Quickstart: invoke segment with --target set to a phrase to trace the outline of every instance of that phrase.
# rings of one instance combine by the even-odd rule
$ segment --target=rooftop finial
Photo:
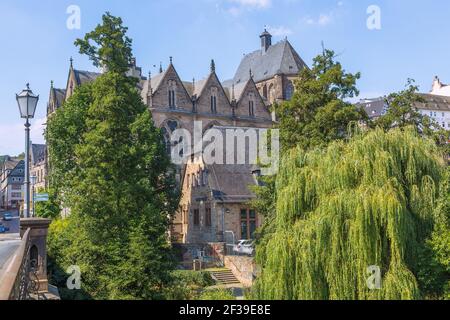
[[[193,92],[195,92],[195,78],[193,78],[192,81],[193,88]]]
[[[26,84],[27,90],[30,90],[30,84],[28,83]]]
[[[70,57],[70,68],[73,68],[73,59],[74,58]]]
[[[253,76],[252,69],[249,70],[250,79],[253,79]]]
[[[51,81],[51,88],[52,90],[54,86],[54,82],[52,79]]]
[[[174,57],[170,56],[170,64],[173,64],[173,58]]]
[[[211,68],[211,73],[214,73],[216,70],[215,62],[213,58],[211,61],[211,66],[210,70]]]
[[[159,72],[162,73],[163,73],[162,61],[161,63],[160,61],[160,67]]]
[[[232,87],[232,95],[231,100],[234,101],[235,99],[235,85],[233,82]]]

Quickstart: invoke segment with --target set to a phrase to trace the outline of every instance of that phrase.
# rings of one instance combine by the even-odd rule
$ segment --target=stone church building
[[[260,36],[260,49],[244,56],[232,80],[221,81],[216,73],[214,60],[211,61],[209,73],[204,79],[185,81],[181,79],[171,57],[170,63],[164,71],[161,66],[158,74],[142,75],[142,69],[137,66],[134,58],[128,74],[140,80],[138,85],[143,99],[151,111],[155,125],[164,133],[168,151],[171,147],[169,135],[177,128],[187,129],[192,135],[194,130],[194,121],[202,121],[204,131],[215,126],[220,127],[271,128],[276,120],[269,108],[273,103],[291,99],[294,89],[293,81],[306,65],[287,39],[272,44],[272,35],[265,30]],[[216,166],[202,168],[202,172],[220,172],[212,181],[204,180],[204,185],[196,190],[218,192],[217,185],[221,186],[221,195],[209,197],[214,202],[209,210],[220,207],[224,210],[233,211],[235,215],[227,214],[233,222],[225,222],[225,226],[232,228],[237,237],[245,239],[251,237],[251,232],[261,220],[245,203],[253,197],[247,186],[233,186],[233,183],[255,182],[254,175],[256,169],[243,166],[232,168]],[[212,218],[203,211],[202,218],[198,215],[197,200],[184,197],[181,212],[177,215],[176,238],[183,243],[219,240],[215,238],[220,224],[219,217],[224,215],[218,213]],[[96,79],[101,73],[76,70],[71,59],[68,78],[65,89],[57,89],[51,86],[47,114],[49,118],[71,95],[77,87]],[[193,171],[198,171],[198,163],[187,163],[179,179],[184,195],[188,194],[193,184]],[[215,232],[202,237],[186,234],[192,227],[209,226],[215,224]],[[223,190],[235,190],[233,197],[227,197]],[[234,175],[236,180],[228,179]],[[221,200],[222,206],[217,205]]]

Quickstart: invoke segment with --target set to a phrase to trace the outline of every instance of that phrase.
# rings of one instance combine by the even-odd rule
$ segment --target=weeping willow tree
[[[414,130],[393,130],[387,133],[378,129],[354,137],[350,142],[333,142],[327,149],[305,152],[298,148],[287,153],[282,161],[276,183],[276,212],[274,232],[264,236],[258,248],[257,259],[262,271],[253,289],[253,298],[260,299],[302,300],[329,299],[349,300],[370,299],[413,299],[422,298],[416,276],[418,251],[432,232],[434,219],[433,212],[442,170],[442,161],[433,143],[418,136]],[[378,266],[381,271],[381,289],[369,290],[368,280],[371,275],[368,271],[368,266]]]

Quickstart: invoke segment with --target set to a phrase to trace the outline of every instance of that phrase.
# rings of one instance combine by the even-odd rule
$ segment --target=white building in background
[[[421,114],[428,116],[432,119],[443,128],[450,131],[450,95],[446,96],[431,94],[420,94],[425,102],[417,103],[417,108]]]
[[[430,93],[422,93],[418,94],[422,97],[423,102],[418,102],[416,105],[417,110],[422,114],[428,116],[443,128],[450,131],[450,85],[446,85],[441,82],[438,77],[435,77]],[[363,99],[357,104],[364,107],[370,119],[375,120],[384,115],[385,115],[389,107],[386,102],[386,97],[378,97],[380,98],[367,99]]]
[[[438,76],[436,76],[433,82],[432,89],[430,93],[430,94],[444,96],[450,97],[450,85],[443,84],[440,80]]]
[[[19,209],[23,203],[24,187],[24,181],[25,161],[14,158],[8,157],[4,162],[0,164],[0,207],[7,210],[10,209]]]
[[[422,95],[426,102],[418,105],[418,109],[419,109],[421,113],[428,116],[438,123],[441,127],[447,130],[450,130],[450,85],[445,84],[441,82],[438,76],[436,76],[433,81],[432,88],[429,94],[424,94]]]

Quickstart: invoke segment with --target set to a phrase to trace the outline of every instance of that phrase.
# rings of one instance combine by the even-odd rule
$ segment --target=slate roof
[[[381,97],[382,98],[368,99],[360,102],[355,105],[360,106],[362,106],[365,110],[370,119],[378,118],[385,114],[386,110],[385,98]]]
[[[8,157],[1,165],[0,169],[3,170],[11,170],[13,169],[19,164],[20,160],[16,158]]]
[[[417,108],[422,109],[436,111],[442,111],[446,112],[450,111],[450,97],[431,94],[418,94],[426,101],[424,102],[419,102],[416,104]]]
[[[195,96],[200,97],[201,94],[208,81],[210,77],[210,76],[207,77],[201,80],[195,82],[195,87],[193,91],[193,95],[197,95]]]
[[[57,108],[61,107],[61,106],[65,100],[66,92],[66,90],[64,89],[56,89],[55,87],[54,92],[56,102],[56,106]]]
[[[74,70],[76,80],[78,85],[81,85],[85,83],[91,82],[93,81],[101,75],[101,73],[91,72],[90,71]]]
[[[221,201],[230,202],[247,202],[255,197],[255,194],[250,190],[250,186],[256,186],[258,182],[253,173],[260,169],[257,165],[251,164],[215,164],[206,166],[210,173],[209,178],[210,187],[214,198]],[[236,127],[230,126],[214,126],[213,128],[223,132],[224,137],[226,137],[226,129],[240,129],[244,130],[257,128]],[[246,159],[247,159],[249,151],[246,143]],[[226,144],[226,138],[224,138],[224,143]],[[239,149],[234,151],[239,152]]]
[[[242,61],[232,81],[227,81],[223,84],[229,87],[233,82],[236,84],[248,81],[250,77],[250,69],[252,72],[254,81],[258,82],[272,78],[278,74],[297,75],[303,68],[307,67],[305,63],[292,46],[288,40],[283,40],[269,47],[266,53],[265,53],[260,49],[245,56]]]
[[[46,157],[46,145],[42,144],[32,144],[31,149],[31,160],[33,164],[33,165],[37,165],[40,163],[44,162]]]
[[[239,102],[244,92],[246,87],[247,87],[248,81],[247,79],[247,81],[236,84],[234,88],[234,95],[236,100]]]
[[[206,165],[209,172],[209,182],[213,197],[217,200],[228,202],[247,202],[250,200],[255,198],[255,194],[250,190],[250,186],[256,186],[257,182],[253,173],[257,168],[253,165],[235,165],[237,164],[229,165],[225,164],[221,165],[216,164],[212,165]]]
[[[155,93],[159,87],[163,79],[166,74],[168,69],[161,73],[160,73],[151,77],[151,85],[153,93]],[[147,78],[142,84],[142,89],[141,96],[144,98],[148,96],[148,84],[149,80]]]

